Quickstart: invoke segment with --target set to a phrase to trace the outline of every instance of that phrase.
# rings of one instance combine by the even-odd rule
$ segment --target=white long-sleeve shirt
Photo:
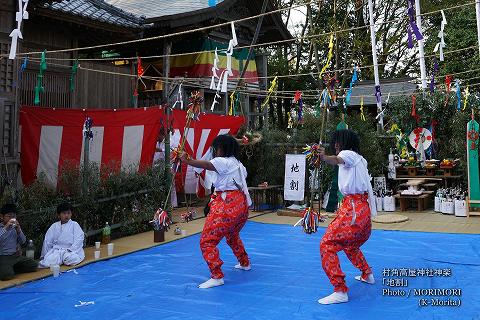
[[[376,207],[376,203],[371,183],[371,177],[369,174],[367,161],[362,156],[355,152],[350,150],[342,150],[338,155],[344,162],[344,164],[339,164],[338,183],[339,189],[343,195],[348,195],[368,193],[369,197],[369,204],[372,216],[376,216],[377,212]]]
[[[241,189],[247,198],[247,203],[249,207],[252,203],[252,201],[249,194],[248,189],[247,182],[246,184],[247,171],[241,162],[234,157],[216,157],[210,160],[216,171],[217,172],[213,171],[213,186],[215,187],[215,191],[217,192]]]

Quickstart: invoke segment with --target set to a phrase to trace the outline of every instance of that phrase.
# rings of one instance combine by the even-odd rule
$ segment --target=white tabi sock
[[[251,270],[251,266],[250,264],[247,266],[242,266],[240,263],[234,266],[235,270],[236,269],[247,271]]]
[[[375,279],[374,278],[373,273],[370,273],[367,277],[366,279],[362,278],[361,274],[360,276],[356,276],[355,278],[356,280],[364,282],[369,284],[373,284],[375,283]]]
[[[328,296],[318,300],[318,303],[326,305],[329,304],[343,303],[348,302],[348,296],[346,292],[335,292]]]
[[[214,279],[212,278],[202,283],[198,286],[199,288],[204,289],[210,288],[223,285],[224,283],[224,282],[223,278],[219,279]]]

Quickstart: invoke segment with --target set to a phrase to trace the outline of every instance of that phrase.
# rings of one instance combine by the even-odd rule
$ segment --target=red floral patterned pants
[[[245,224],[248,218],[248,207],[246,197],[242,191],[228,191],[224,200],[220,191],[212,196],[214,197],[210,205],[210,212],[207,216],[200,240],[200,247],[204,258],[211,272],[211,278],[216,279],[223,278],[223,273],[221,269],[223,262],[219,256],[219,251],[217,248],[218,243],[225,237],[228,244],[242,266],[247,266],[250,264],[249,259],[239,235],[239,233]]]
[[[356,194],[354,195],[348,195],[344,198],[341,206],[337,212],[337,216],[329,225],[320,243],[320,250],[322,262],[322,266],[327,276],[334,287],[335,292],[339,291],[346,292],[348,291],[345,281],[345,274],[342,272],[337,254],[342,249],[355,267],[362,271],[362,277],[366,278],[371,272],[371,270],[360,248],[369,238],[371,233],[371,220],[367,194]]]

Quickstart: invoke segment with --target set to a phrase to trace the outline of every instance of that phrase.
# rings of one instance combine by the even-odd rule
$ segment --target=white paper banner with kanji
[[[306,159],[306,155],[288,154],[286,155],[285,170],[284,195],[284,199],[291,201],[304,201],[305,181]]]

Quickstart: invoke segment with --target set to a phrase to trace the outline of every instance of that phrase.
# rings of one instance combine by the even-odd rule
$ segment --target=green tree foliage
[[[156,166],[137,173],[133,170],[129,171],[120,171],[109,168],[100,170],[94,164],[88,170],[88,181],[89,189],[87,194],[82,194],[81,179],[84,169],[71,165],[65,165],[59,175],[59,183],[58,188],[53,188],[42,175],[33,183],[17,191],[15,196],[19,211],[18,218],[27,237],[34,240],[39,251],[44,235],[50,225],[58,219],[55,211],[58,204],[66,200],[71,202],[74,206],[73,219],[81,225],[85,232],[102,228],[107,220],[112,225],[122,223],[121,227],[114,230],[114,237],[122,236],[152,230],[148,222],[158,208],[162,206],[165,200],[166,191],[163,166]],[[2,199],[1,204],[5,203],[12,199]],[[89,239],[89,243],[96,241],[94,237]]]

